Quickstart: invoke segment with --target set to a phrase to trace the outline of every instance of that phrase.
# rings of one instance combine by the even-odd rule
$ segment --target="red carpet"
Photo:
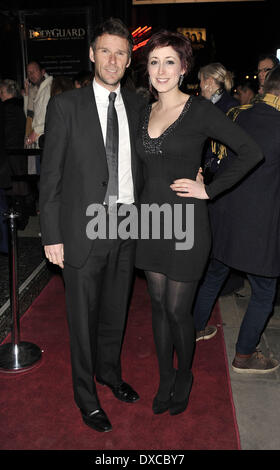
[[[95,432],[83,424],[79,411],[73,401],[68,334],[66,321],[63,284],[61,278],[57,276],[52,279],[21,320],[21,340],[35,343],[44,351],[42,360],[31,370],[18,373],[0,373],[0,449],[5,450],[146,450],[235,450],[240,449],[239,440],[231,394],[220,315],[217,307],[211,317],[211,323],[219,326],[217,335],[210,341],[201,341],[197,343],[193,369],[194,381],[188,408],[183,414],[171,417],[168,412],[155,417],[151,409],[152,400],[157,388],[157,370],[155,351],[152,337],[150,304],[144,279],[137,278],[132,299],[122,356],[123,360],[123,378],[134,386],[141,396],[140,401],[133,405],[118,402],[107,387],[98,386],[100,400],[113,425],[113,431],[105,434]]]

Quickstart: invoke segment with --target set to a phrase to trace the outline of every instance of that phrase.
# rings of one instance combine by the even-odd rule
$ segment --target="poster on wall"
[[[89,47],[91,31],[91,20],[92,16],[90,8],[81,8],[77,9],[71,9],[19,11],[22,48],[24,76],[26,76],[26,66],[31,60],[35,60],[39,61],[48,74],[56,76],[61,75],[73,76],[83,70],[91,70],[91,63],[89,60]]]
[[[191,40],[192,46],[194,50],[199,50],[204,48],[206,44],[207,40],[206,29],[204,28],[195,28],[179,27],[178,26],[177,31],[183,34]]]

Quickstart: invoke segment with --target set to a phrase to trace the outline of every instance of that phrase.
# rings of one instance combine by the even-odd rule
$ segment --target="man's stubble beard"
[[[120,82],[123,77],[123,76],[117,79],[118,80],[113,82],[106,80],[106,78],[102,76],[100,76],[100,75],[96,70],[95,73],[95,78],[97,78],[99,82],[103,83],[105,85],[113,87],[117,87],[118,86]]]

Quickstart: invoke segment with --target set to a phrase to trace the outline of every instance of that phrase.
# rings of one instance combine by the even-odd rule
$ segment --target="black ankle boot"
[[[170,398],[166,401],[160,401],[156,395],[153,401],[152,408],[154,414],[161,414],[168,410],[170,405]]]
[[[170,415],[175,415],[184,412],[187,407],[189,400],[190,393],[192,388],[193,378],[192,372],[186,373],[182,373],[177,370],[174,391],[174,392],[171,398],[169,409]]]
[[[152,408],[154,414],[159,414],[163,413],[169,409],[171,397],[173,393],[174,384],[176,376],[176,371],[173,371],[172,375],[170,375],[164,379],[161,378],[160,383],[159,389],[156,396],[154,398]]]

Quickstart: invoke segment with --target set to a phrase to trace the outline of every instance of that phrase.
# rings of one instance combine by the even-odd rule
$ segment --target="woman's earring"
[[[182,84],[184,77],[184,76],[182,73],[179,78],[178,86],[180,87]]]

